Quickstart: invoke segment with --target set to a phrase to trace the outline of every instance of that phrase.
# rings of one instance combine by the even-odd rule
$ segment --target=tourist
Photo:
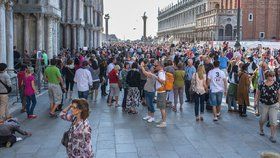
[[[237,97],[237,88],[239,80],[238,73],[238,66],[234,64],[236,63],[234,62],[232,62],[231,65],[232,65],[230,70],[229,71],[228,79],[229,85],[227,92],[227,100],[228,108],[228,112],[234,112],[232,111],[236,112],[237,110],[237,101],[236,103]]]
[[[66,99],[67,99],[71,100],[72,98],[74,84],[75,68],[74,63],[72,59],[69,59],[66,64],[63,68],[63,70],[62,71],[65,77],[66,93]]]
[[[11,117],[9,113],[9,97],[8,95],[11,91],[11,87],[12,85],[10,77],[7,72],[7,64],[3,63],[0,63],[0,119],[4,120]]]
[[[218,59],[218,60],[220,63],[220,69],[226,74],[227,74],[227,70],[228,64],[229,59],[224,55],[226,54],[222,52]]]
[[[193,65],[193,61],[192,59],[188,59],[187,62],[187,66],[185,68],[185,86],[186,100],[187,98],[186,102],[191,102],[191,96],[190,92],[191,80],[193,75],[196,71],[195,67]]]
[[[173,92],[174,86],[173,88],[174,84],[173,85],[174,81],[174,78],[175,68],[174,68],[172,60],[168,59],[166,63],[165,62],[165,67],[164,69],[166,73],[166,84],[168,84],[170,85],[165,87],[167,92],[167,104],[171,107],[173,107],[174,101],[174,90]]]
[[[27,67],[28,66],[22,65],[21,64],[20,70],[17,74],[18,84],[18,88],[21,101],[22,106],[21,110],[21,114],[22,113],[26,112],[26,99],[24,93],[24,86],[23,81],[25,77],[25,71]]]
[[[78,83],[77,84],[78,96],[80,98],[88,99],[89,91],[91,85],[92,87],[92,77],[90,71],[87,69],[88,63],[87,61],[83,61],[82,66],[82,67],[77,70],[74,77],[74,82]]]
[[[250,84],[250,77],[248,73],[247,72],[247,66],[248,65],[244,64],[241,69],[241,71],[238,76],[239,76],[239,80],[237,90],[237,99],[239,107],[239,113],[241,117],[247,117],[246,110],[247,110],[247,106],[250,106],[249,98]]]
[[[180,109],[182,112],[183,108],[183,99],[185,83],[184,81],[185,75],[184,66],[182,62],[179,62],[177,66],[177,70],[175,70],[174,77],[174,89],[173,87],[174,95],[174,106],[172,107],[173,111],[177,112],[177,109],[178,99],[179,97]]]
[[[208,87],[206,81],[206,73],[203,65],[199,65],[197,69],[197,70],[196,74],[195,72],[192,78],[194,83],[193,82],[194,86],[193,92],[194,91],[195,113],[196,121],[203,121],[203,117],[205,100],[205,94],[208,89]]]
[[[25,77],[23,81],[24,87],[24,93],[26,100],[26,108],[27,118],[29,119],[33,119],[37,118],[37,115],[34,115],[34,109],[36,105],[37,101],[36,98],[35,94],[36,95],[35,78],[33,74],[34,72],[34,68],[32,67],[28,67],[25,72]]]
[[[109,72],[108,76],[110,87],[110,92],[108,98],[108,106],[112,106],[112,99],[115,99],[115,105],[113,106],[117,107],[119,106],[118,103],[119,94],[120,90],[120,87],[119,82],[120,84],[119,77],[119,73],[120,67],[119,65],[115,65],[114,69],[112,69],[110,73]]]
[[[91,140],[92,129],[91,128],[88,120],[89,114],[89,106],[88,102],[84,99],[74,99],[71,104],[67,107],[60,113],[60,117],[65,120],[71,122],[71,125],[68,131],[68,137],[69,139],[67,145],[66,143],[66,148],[67,154],[69,158],[75,158],[79,157],[88,158],[92,158],[93,156],[93,152]]]
[[[97,60],[95,60],[92,58],[88,61],[90,61],[90,63],[92,70],[92,78],[93,82],[92,87],[92,97],[94,98],[93,101],[95,102],[97,101],[98,91],[100,84],[100,79],[99,77],[100,73],[100,69],[99,69]]]
[[[127,76],[130,66],[131,65],[127,62],[125,62],[124,65],[124,67],[120,73],[122,87],[124,90],[124,92],[122,104],[122,111],[125,112],[127,108],[126,104],[128,89],[128,84],[126,80]]]
[[[219,119],[221,115],[221,105],[223,96],[223,92],[226,97],[227,83],[227,81],[226,76],[223,71],[222,72],[219,68],[219,61],[214,61],[213,66],[214,64],[214,69],[210,70],[208,74],[208,80],[207,82],[209,86],[210,84],[210,91],[209,98],[210,104],[213,108],[213,117],[214,115],[213,121],[218,121],[218,117]]]
[[[165,128],[167,126],[166,121],[167,114],[166,113],[166,91],[164,85],[164,84],[166,80],[165,71],[163,69],[163,64],[161,62],[157,61],[155,61],[154,66],[155,67],[155,71],[157,71],[157,79],[156,83],[157,97],[157,108],[161,110],[160,111],[162,116],[162,121],[161,119],[160,124],[157,125],[157,127],[161,128]]]
[[[22,135],[26,136],[30,136],[33,135],[29,132],[25,131],[20,128],[20,125],[17,119],[15,118],[10,118],[5,121],[2,119],[0,119],[0,148],[3,147],[7,147],[7,148],[11,147],[15,143],[18,141],[24,140],[20,137],[17,137],[15,134],[15,132],[17,132]]]
[[[147,116],[142,119],[145,120],[150,123],[155,121],[154,115],[155,111],[153,100],[154,100],[156,90],[155,88],[156,78],[157,78],[155,74],[153,74],[153,68],[151,68],[150,72],[146,71],[145,68],[147,64],[147,63],[142,62],[141,65],[142,72],[143,72],[146,77],[147,75],[147,81],[144,87],[145,98],[145,102],[146,102],[148,108],[148,112]]]
[[[45,78],[45,81],[48,82],[48,89],[50,105],[50,111],[49,113],[50,117],[56,117],[55,111],[59,104],[61,104],[62,100],[62,90],[60,84],[61,84],[63,88],[63,80],[61,76],[60,70],[56,66],[56,59],[51,59],[50,64],[45,70],[44,74]]]
[[[263,136],[265,135],[263,128],[264,124],[267,120],[268,117],[269,119],[271,134],[270,138],[269,138],[271,142],[276,143],[277,123],[277,117],[279,106],[280,99],[279,94],[280,96],[280,90],[279,83],[274,80],[275,74],[273,71],[266,71],[265,76],[266,80],[261,84],[260,84],[256,93],[255,100],[254,102],[256,106],[260,102],[261,113],[261,117],[259,122],[260,130],[260,135]]]
[[[138,69],[138,64],[135,62],[134,62],[131,67],[131,70],[128,72],[126,80],[128,84],[128,88],[127,101],[126,105],[129,110],[128,111],[129,114],[137,114],[136,107],[138,107],[140,103],[140,93],[139,88],[141,80],[140,75],[140,74],[137,69]]]

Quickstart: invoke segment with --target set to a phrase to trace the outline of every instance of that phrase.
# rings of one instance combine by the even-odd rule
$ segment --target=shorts
[[[157,93],[157,108],[161,110],[164,109],[166,109],[166,99],[167,93],[165,92],[161,93]]]
[[[94,81],[92,87],[93,90],[98,90],[100,85],[100,81]]]
[[[111,83],[110,86],[110,97],[118,97],[119,96],[120,88],[119,90],[119,85],[116,83]]]
[[[223,92],[210,92],[209,101],[210,101],[210,105],[213,106],[220,106],[222,102],[223,94]]]
[[[270,126],[271,125],[275,125],[276,127],[277,123],[277,118],[279,107],[279,103],[271,104],[273,105],[268,105],[261,103],[260,102],[261,116],[260,121],[264,123],[265,122],[266,122],[269,117]]]
[[[50,104],[54,104],[57,105],[61,104],[62,100],[62,93],[63,95],[60,85],[56,84],[49,83],[48,86],[48,90],[50,102]]]

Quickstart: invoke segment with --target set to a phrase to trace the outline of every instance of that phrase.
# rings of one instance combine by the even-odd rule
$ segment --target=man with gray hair
[[[187,98],[186,102],[191,102],[191,95],[189,90],[191,85],[191,80],[193,75],[196,71],[195,67],[193,65],[193,61],[192,59],[188,59],[187,62],[187,66],[185,68],[185,86],[186,100]]]

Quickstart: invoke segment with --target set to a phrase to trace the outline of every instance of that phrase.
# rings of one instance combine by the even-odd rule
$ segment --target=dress
[[[92,131],[88,121],[87,119],[83,121],[81,121],[76,125],[71,125],[69,133],[69,138],[68,147],[66,148],[67,154],[69,158],[93,158],[93,152],[91,138],[91,131]],[[75,118],[73,115],[62,112],[61,113],[60,115],[62,119],[72,122],[76,119]]]
[[[127,76],[126,80],[129,86],[128,91],[126,103],[127,108],[139,106],[140,102],[140,93],[139,89],[140,81],[140,73],[138,71],[134,70],[130,70],[127,75]]]

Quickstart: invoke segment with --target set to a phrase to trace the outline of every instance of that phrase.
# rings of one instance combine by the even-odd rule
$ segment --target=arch
[[[227,24],[225,27],[225,36],[232,36],[232,34],[233,28],[231,24]]]

